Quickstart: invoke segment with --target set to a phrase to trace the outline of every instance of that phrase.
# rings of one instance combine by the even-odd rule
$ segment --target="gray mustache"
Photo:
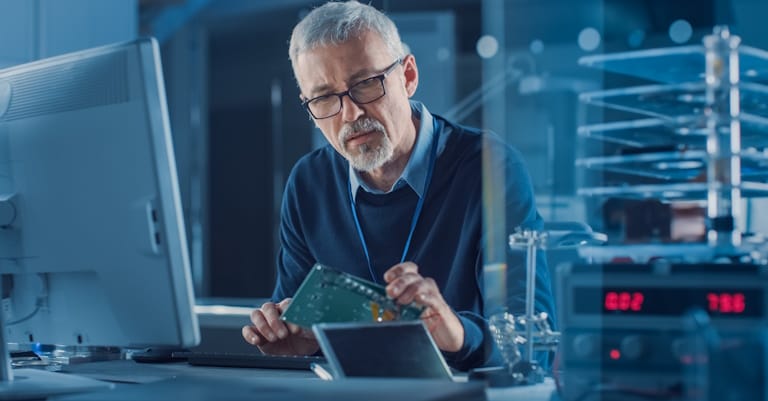
[[[342,142],[346,141],[350,136],[356,132],[375,131],[384,132],[384,128],[382,124],[376,120],[371,118],[366,118],[357,120],[350,124],[344,126],[340,132],[339,137]]]

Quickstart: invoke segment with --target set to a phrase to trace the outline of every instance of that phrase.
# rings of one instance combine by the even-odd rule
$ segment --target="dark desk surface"
[[[480,383],[454,383],[442,381],[401,379],[351,379],[330,382],[322,381],[309,371],[258,369],[203,367],[190,366],[185,363],[139,364],[132,361],[110,361],[68,366],[66,372],[117,383],[115,389],[104,392],[78,394],[54,399],[64,401],[163,400],[192,401],[205,400],[331,400],[338,401],[362,399],[366,401],[389,400],[403,401],[410,400],[516,400],[548,401],[554,387],[551,381],[534,386],[498,389],[484,389]]]

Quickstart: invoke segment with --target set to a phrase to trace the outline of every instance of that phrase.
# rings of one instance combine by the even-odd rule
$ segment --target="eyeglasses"
[[[381,98],[386,95],[384,80],[402,61],[399,57],[394,63],[387,67],[383,73],[366,79],[356,83],[349,87],[347,91],[319,96],[302,102],[302,106],[316,119],[324,119],[334,116],[340,112],[342,108],[342,99],[346,94],[355,103],[359,105],[371,103]]]

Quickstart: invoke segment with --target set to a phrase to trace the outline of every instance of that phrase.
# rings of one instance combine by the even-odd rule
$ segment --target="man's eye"
[[[333,98],[335,96],[331,95],[326,95],[328,96],[323,96],[315,98],[316,99],[311,100],[311,103],[315,103],[319,104],[327,102]]]
[[[377,79],[378,78],[374,77],[362,81],[355,85],[355,87],[360,88],[364,88],[370,86],[371,86],[376,83],[377,83]]]

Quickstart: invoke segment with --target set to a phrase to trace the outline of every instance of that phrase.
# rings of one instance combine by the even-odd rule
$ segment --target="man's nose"
[[[342,104],[342,108],[341,112],[343,120],[346,122],[351,122],[355,121],[362,115],[364,111],[358,104],[353,101],[349,95],[341,97]]]

